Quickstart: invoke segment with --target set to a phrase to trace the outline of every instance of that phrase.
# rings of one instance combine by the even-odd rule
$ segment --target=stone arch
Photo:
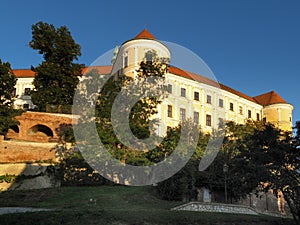
[[[20,129],[18,125],[13,125],[15,126],[11,126],[8,130],[7,134],[6,135],[7,138],[11,139],[11,138],[15,139],[19,137]]]
[[[20,131],[19,126],[17,125],[13,125],[15,126],[12,126],[8,129],[15,133],[19,133]]]
[[[30,135],[35,135],[49,137],[47,138],[53,137],[53,133],[52,129],[45,125],[41,124],[37,124],[33,126],[28,129],[27,134]]]

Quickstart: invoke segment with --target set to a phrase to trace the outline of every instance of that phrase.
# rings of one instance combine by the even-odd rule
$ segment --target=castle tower
[[[292,130],[292,114],[293,106],[285,101],[285,100],[274,91],[272,91],[255,97],[254,98],[259,104],[263,105],[262,113],[263,117],[263,119],[267,122],[269,122],[275,125],[280,129],[289,131]]]
[[[127,76],[135,78],[137,72],[136,71],[139,67],[140,64],[143,60],[152,61],[153,57],[166,58],[170,59],[170,53],[168,49],[165,45],[158,41],[156,39],[146,28],[142,32],[132,39],[125,42],[120,46],[112,72],[114,74],[120,71]]]

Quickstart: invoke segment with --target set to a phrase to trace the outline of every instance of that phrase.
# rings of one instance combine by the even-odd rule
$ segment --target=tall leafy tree
[[[112,107],[118,94],[121,92],[121,89],[125,90],[123,97],[130,98],[138,93],[142,86],[143,87],[142,91],[150,91],[153,85],[161,87],[160,91],[160,95],[156,96],[143,98],[136,102],[129,112],[129,125],[132,132],[137,138],[142,139],[149,137],[151,133],[152,125],[154,124],[150,124],[150,118],[157,113],[157,106],[161,101],[164,94],[164,76],[167,70],[166,64],[161,62],[158,58],[154,62],[141,62],[138,72],[138,78],[135,80],[124,75],[114,75],[106,82],[99,95],[98,103],[96,107],[97,126],[99,135],[102,141],[115,157],[122,161],[136,165],[149,164],[150,162],[145,153],[134,149],[130,149],[125,146],[118,140],[111,123],[111,117]],[[121,117],[120,120],[115,122],[116,126],[122,127],[124,122]],[[154,83],[146,82],[146,78],[158,78],[158,80],[154,80]],[[120,114],[126,113],[127,105],[121,110]]]
[[[247,196],[247,194],[253,191],[258,185],[260,176],[263,176],[259,173],[259,168],[243,158],[242,152],[247,150],[247,146],[252,142],[248,138],[253,134],[255,127],[259,127],[259,123],[248,121],[245,125],[237,124],[233,122],[227,122],[225,131],[226,133],[221,148],[217,156],[210,166],[205,171],[199,172],[197,177],[196,186],[201,187],[206,187],[215,192],[224,193],[225,179],[223,168],[226,163],[228,167],[227,178],[228,201],[231,202]]]
[[[117,73],[110,77],[101,77],[96,70],[92,70],[85,74],[81,87],[79,97],[75,99],[77,105],[85,105],[83,115],[80,121],[80,134],[75,132],[76,135],[82,135],[79,139],[87,140],[91,146],[93,141],[99,137],[89,134],[90,126],[96,123],[97,132],[102,143],[110,154],[115,158],[123,163],[139,166],[151,165],[154,161],[154,157],[158,158],[161,155],[153,155],[149,156],[148,149],[140,151],[134,147],[130,147],[125,143],[119,139],[112,124],[112,110],[118,96],[123,94],[123,97],[130,99],[132,96],[137,97],[134,105],[127,104],[126,101],[120,103],[124,103],[118,111],[118,115],[128,115],[129,119],[129,126],[134,136],[139,139],[143,139],[155,134],[151,133],[153,123],[150,121],[150,117],[155,115],[157,106],[161,100],[162,94],[147,96],[140,96],[140,92],[152,90],[152,86],[158,87],[158,92],[165,93],[164,76],[167,70],[166,63],[158,61],[146,62],[141,63],[138,72],[138,76],[135,80],[122,74]],[[91,156],[88,160],[91,166],[98,164],[100,160],[105,166],[110,159],[106,159],[103,155],[100,156],[97,147],[82,152],[86,159]],[[115,118],[115,126],[123,128],[124,122],[124,117],[118,116]],[[108,166],[99,171],[102,174],[112,175],[115,169]],[[153,83],[147,82],[147,78],[154,78]],[[95,108],[90,106],[88,102],[92,102],[96,104]],[[124,178],[122,174],[118,176],[121,182]],[[124,135],[128,135],[126,131]],[[132,176],[132,180],[136,178]],[[98,89],[101,85],[101,90]],[[88,133],[88,139],[86,136]]]
[[[19,110],[17,110],[13,108],[14,87],[16,84],[17,80],[8,62],[3,63],[0,59],[0,133],[4,134],[8,131],[9,127],[13,126],[18,124],[18,121],[14,118],[15,116],[20,114],[22,112]]]
[[[260,180],[264,183],[263,188],[266,189],[272,188],[277,195],[277,191],[281,191],[297,224],[299,224],[300,218],[300,152],[293,142],[293,135],[289,132],[284,132],[270,124],[265,124],[262,129],[255,131],[252,137],[252,145],[248,147],[251,152],[251,157],[246,158],[250,160],[264,170],[267,175],[264,180]]]
[[[29,43],[30,47],[35,50],[38,50],[38,53],[43,55],[44,61],[39,66],[31,68],[36,72],[36,75],[33,84],[35,88],[31,93],[32,102],[38,106],[39,111],[46,111],[47,106],[55,107],[57,112],[62,112],[62,106],[67,105],[71,105],[73,101],[73,97],[77,85],[79,81],[79,78],[82,74],[82,69],[83,65],[74,62],[81,54],[80,46],[76,43],[72,37],[70,32],[66,26],[62,26],[56,29],[52,24],[41,22],[32,25],[32,39]]]

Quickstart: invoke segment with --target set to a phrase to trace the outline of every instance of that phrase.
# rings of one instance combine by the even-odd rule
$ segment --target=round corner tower
[[[130,77],[135,78],[139,66],[142,61],[153,61],[154,57],[170,59],[171,55],[167,47],[156,39],[148,30],[144,29],[142,32],[132,39],[125,42],[121,45],[117,55],[115,63],[114,63],[112,72],[113,74],[121,72],[123,74]]]

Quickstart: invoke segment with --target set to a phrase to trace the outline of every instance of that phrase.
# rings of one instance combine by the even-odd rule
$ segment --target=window
[[[149,52],[148,50],[145,54],[146,62],[153,62],[153,60],[155,56],[155,52],[149,50]]]
[[[24,95],[30,95],[30,93],[31,89],[29,88],[25,88],[24,91]]]
[[[242,115],[243,115],[243,107],[241,106],[239,106],[239,114]]]
[[[211,126],[211,115],[208,115],[207,113],[206,118],[206,126]]]
[[[218,126],[220,127],[218,128],[223,128],[224,124],[225,126],[224,119],[222,118],[217,119],[219,120]]]
[[[183,121],[186,119],[186,110],[184,108],[180,108],[180,120]]]
[[[29,104],[23,104],[23,109],[29,109]]]
[[[186,97],[186,89],[185,88],[181,88],[181,95],[182,97]]]
[[[257,121],[261,120],[260,119],[260,114],[258,113],[257,112],[256,117]]]
[[[234,111],[234,106],[232,102],[230,104],[230,110],[233,111]]]
[[[196,92],[195,90],[194,95],[194,100],[199,101],[199,92]]]
[[[263,121],[265,124],[267,120],[266,121],[266,117],[265,118],[264,116]]]
[[[252,117],[251,113],[252,114],[251,110],[248,110],[248,118],[251,118]]]
[[[224,103],[223,99],[219,99],[219,107],[223,108]]]
[[[124,59],[123,65],[124,63],[124,68],[128,67],[128,55],[126,54],[125,53],[124,57],[123,61]]]
[[[194,115],[194,123],[199,124],[199,112],[196,112],[195,110]]]
[[[172,94],[172,85],[170,84],[168,84],[167,89],[168,93]]]
[[[168,117],[172,117],[172,105],[168,105],[168,109],[167,113]]]
[[[17,97],[16,94],[16,88],[14,88],[12,94],[13,97]]]
[[[209,104],[213,103],[212,102],[211,99],[211,95],[207,95],[207,101],[205,101]]]

